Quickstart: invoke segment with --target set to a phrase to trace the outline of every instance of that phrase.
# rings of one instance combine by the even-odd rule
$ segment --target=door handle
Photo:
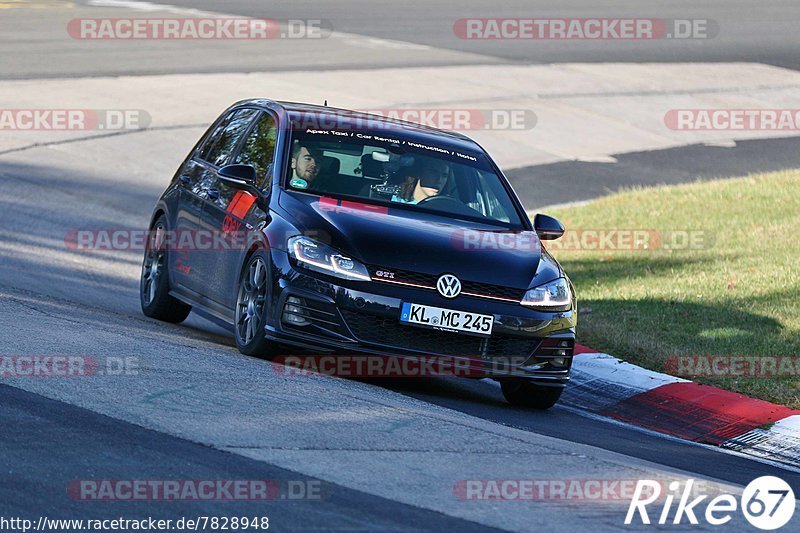
[[[206,193],[208,197],[209,198],[215,200],[219,198],[220,194],[219,190],[217,189],[212,188],[210,189],[206,189]]]

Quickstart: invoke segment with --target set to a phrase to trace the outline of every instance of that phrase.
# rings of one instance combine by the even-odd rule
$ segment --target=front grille
[[[376,275],[377,271],[387,271],[393,273],[394,277],[389,281],[398,281],[423,285],[428,287],[435,288],[438,276],[410,271],[384,268],[379,266],[369,265],[368,269],[372,277],[381,280],[386,279]]]
[[[409,283],[423,286],[429,289],[436,290],[436,285],[439,275],[434,275],[410,271],[391,268],[386,268],[374,265],[369,265],[368,268],[370,274],[375,281],[391,281]],[[496,285],[464,280],[460,280],[462,287],[462,292],[472,293],[486,297],[504,298],[516,301],[521,301],[525,291],[517,288]],[[390,272],[394,274],[394,278],[388,279],[377,275],[378,271]]]
[[[421,351],[426,353],[452,356],[475,357],[490,359],[498,357],[519,357],[525,360],[537,347],[542,339],[515,337],[504,335],[494,335],[488,338],[472,336],[417,327],[401,325],[396,318],[382,317],[343,310],[342,314],[347,324],[357,339],[363,342],[383,345],[405,350]]]
[[[494,297],[506,298],[518,301],[522,299],[525,291],[514,288],[467,281],[462,281],[462,291]]]

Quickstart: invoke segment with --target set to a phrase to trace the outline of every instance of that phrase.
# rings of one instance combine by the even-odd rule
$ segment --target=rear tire
[[[171,323],[179,323],[185,320],[191,311],[190,306],[169,295],[168,252],[164,244],[164,232],[166,232],[166,218],[162,215],[157,219],[148,236],[140,280],[140,301],[143,314],[151,318]]]
[[[248,258],[242,271],[238,287],[235,313],[234,334],[237,347],[242,354],[261,357],[270,357],[276,353],[275,345],[265,337],[264,333],[266,324],[270,287],[269,257],[263,252],[258,250]]]
[[[501,385],[502,391],[505,398],[509,403],[516,406],[544,410],[550,408],[557,403],[563,391],[563,387],[551,387],[539,385],[523,379],[517,379],[515,380],[502,380]]]

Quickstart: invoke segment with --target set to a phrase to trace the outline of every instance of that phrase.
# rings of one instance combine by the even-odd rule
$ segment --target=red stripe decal
[[[342,210],[371,213],[384,214],[388,214],[388,207],[384,206],[367,204],[358,202],[342,200],[341,205]]]
[[[743,434],[762,425],[782,419],[800,412],[789,408],[714,387],[691,382],[669,384],[632,396],[599,413],[625,422],[689,440],[717,445],[729,439]]]
[[[234,216],[242,219],[246,216],[256,199],[254,196],[244,191],[238,191],[228,208],[228,212]]]
[[[338,200],[333,198],[324,197],[320,197],[319,204],[319,208],[323,210],[334,211],[338,208]]]
[[[237,191],[231,201],[228,205],[226,212],[231,213],[232,213],[235,208],[236,204],[238,203],[242,196],[243,195],[243,191]]]

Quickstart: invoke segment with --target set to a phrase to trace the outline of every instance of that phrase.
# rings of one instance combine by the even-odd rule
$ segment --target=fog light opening
[[[311,324],[303,307],[305,304],[304,300],[298,297],[289,296],[286,301],[282,318],[283,322],[295,326],[306,326]]]

